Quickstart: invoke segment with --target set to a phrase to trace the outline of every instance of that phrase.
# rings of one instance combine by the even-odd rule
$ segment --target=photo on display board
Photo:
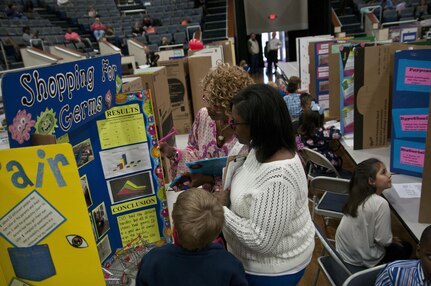
[[[80,178],[80,181],[83,192],[86,203],[88,209],[92,204],[92,200],[91,196],[88,182],[86,174]]]
[[[77,164],[78,168],[79,168],[90,162],[94,159],[94,154],[91,143],[90,139],[87,139],[83,141],[74,146],[73,147],[73,151]]]
[[[329,63],[329,54],[325,54],[323,55],[319,55],[318,58],[318,64],[319,66],[324,65],[328,65]]]
[[[95,226],[98,238],[100,239],[109,229],[110,227],[109,223],[106,209],[105,204],[103,201],[101,204],[92,211],[93,219]]]
[[[9,285],[10,286],[31,286],[31,285],[26,283],[23,281],[16,278],[13,278]]]
[[[97,236],[97,232],[95,227],[95,223],[94,221],[91,213],[89,213],[89,217],[91,224],[91,225],[93,232],[95,240],[97,241],[98,237]]]
[[[104,260],[106,260],[111,253],[112,251],[110,245],[109,237],[107,234],[97,245],[97,247],[100,261],[102,264]]]
[[[141,144],[130,145],[104,151],[99,152],[101,162],[105,178],[107,179],[109,178],[123,176],[129,174],[134,173],[145,170],[148,170],[152,168],[150,155],[147,143],[139,143]]]
[[[110,197],[113,204],[154,194],[154,189],[151,177],[151,171],[139,173],[124,177],[114,179],[107,182]]]
[[[319,92],[328,91],[329,91],[329,81],[323,81],[319,82]]]

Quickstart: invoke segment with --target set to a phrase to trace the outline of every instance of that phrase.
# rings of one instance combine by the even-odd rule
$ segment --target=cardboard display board
[[[0,203],[0,285],[105,285],[95,239],[88,215],[73,151],[69,144],[59,144],[33,147],[19,148],[0,151],[0,189],[6,192]]]
[[[226,40],[212,42],[213,45],[218,45],[222,47],[223,49],[223,51],[224,63],[228,63],[231,65],[235,65],[236,63],[235,57],[234,38],[228,38],[230,39]]]
[[[429,97],[431,90],[431,50],[404,50],[395,53],[395,67],[393,88],[392,111],[391,164],[391,171],[404,174],[421,177],[423,172],[425,156],[425,142],[427,133]]]
[[[203,93],[201,82],[204,76],[209,72],[212,67],[212,59],[211,55],[197,55],[193,56],[190,56],[188,60],[189,64],[190,81],[192,94],[192,103],[194,115],[196,115],[198,111],[202,108],[206,106],[202,99]]]
[[[142,90],[144,89],[141,78],[138,76],[134,77],[123,77],[122,80],[122,92],[126,93],[127,92],[137,91]]]
[[[162,138],[171,132],[174,126],[171,102],[169,92],[169,88],[167,76],[167,68],[162,66],[163,67],[153,67],[140,69],[136,70],[136,75],[125,76],[125,78],[130,77],[140,77],[142,85],[146,90],[151,90],[153,101],[157,135],[158,133],[158,138]],[[170,169],[170,161],[162,157],[162,165],[164,173],[167,177],[168,181],[172,181]],[[166,142],[170,145],[175,147],[175,136],[168,138]]]
[[[178,59],[166,61],[159,61],[158,66],[165,66],[167,70],[167,75],[169,87],[170,101],[171,101],[174,126],[178,133],[179,134],[188,134],[191,129],[193,118],[193,111],[191,104],[189,71],[187,58],[181,58],[183,59]]]
[[[427,159],[429,160],[425,160],[424,164],[422,180],[422,186],[420,202],[419,217],[419,223],[431,223],[431,211],[429,210],[431,199],[431,191],[429,187],[431,184],[431,160]],[[431,158],[431,124],[428,124],[426,144],[425,158]],[[431,106],[428,107],[428,120],[431,115]],[[431,105],[431,99],[429,104]]]
[[[328,41],[323,41],[312,43],[310,43],[310,49],[309,47],[310,57],[310,93],[314,96],[316,100],[319,104],[321,108],[325,110],[329,108],[329,57],[331,44],[336,42],[333,40]]]
[[[309,86],[311,84],[310,75],[310,61],[315,59],[310,59],[309,50],[309,44],[313,42],[326,41],[334,37],[330,35],[323,35],[319,36],[301,37],[296,39],[296,48],[298,63],[299,75],[301,79],[301,89],[307,91],[311,90]]]
[[[2,90],[6,117],[9,128],[9,143],[11,148],[18,147],[31,146],[30,135],[34,133],[45,135],[54,135],[58,138],[77,128],[84,125],[106,111],[110,107],[115,104],[114,97],[117,92],[121,90],[121,68],[120,55],[111,55],[35,69],[30,69],[23,71],[6,73],[2,81]]]
[[[170,98],[169,94],[169,90],[166,67],[153,67],[140,69],[136,70],[136,75],[124,76],[127,77],[133,77],[140,76],[144,89],[151,90],[153,97],[153,102],[155,110],[155,117],[157,125],[157,131],[160,138],[164,137],[172,130],[173,124],[172,110]],[[175,144],[175,138],[171,137],[168,142],[171,146]]]
[[[152,243],[165,236],[169,242],[171,234],[165,192],[165,183],[158,148],[156,110],[153,106],[150,89],[126,93],[117,93],[121,88],[121,80],[116,81],[120,73],[119,56],[110,56],[31,70],[6,74],[2,82],[6,116],[8,122],[11,147],[18,147],[29,144],[29,135],[33,133],[54,134],[58,142],[66,142],[72,145],[74,159],[79,170],[81,191],[88,209],[85,222],[91,221],[101,264],[108,260],[115,252],[139,236],[142,241]],[[29,98],[38,99],[37,95],[42,89],[30,89],[29,79],[31,74],[35,78],[36,88],[38,83],[47,82],[52,95],[42,99],[39,104],[28,105]],[[55,79],[69,74],[69,70],[76,71],[81,78],[62,92],[62,88],[54,89]],[[92,71],[91,76],[79,70],[80,65]],[[16,87],[17,78],[23,81],[22,91]],[[102,72],[108,63],[111,67],[107,75]],[[70,112],[71,116],[65,116],[66,111]],[[83,80],[84,74],[88,80]],[[67,130],[63,126],[70,126]]]
[[[389,101],[389,52],[387,46],[372,46],[368,47],[356,47],[355,51],[354,66],[354,140],[354,150],[381,147],[388,145],[387,144]]]
[[[394,78],[394,65],[395,53],[400,50],[408,50],[427,49],[431,49],[431,47],[430,46],[422,45],[418,43],[413,43],[409,44],[403,43],[392,43],[392,44],[388,46],[390,55],[389,56],[390,61],[389,65],[390,69],[390,86],[392,87],[393,86]],[[391,104],[392,102],[393,95],[392,94],[393,90],[391,87],[390,91],[390,100]],[[388,138],[391,138],[391,135],[389,133]],[[391,132],[391,127],[389,131]]]
[[[337,120],[340,119],[340,58],[339,53],[331,53],[329,56],[329,117],[333,118]]]
[[[224,62],[224,54],[223,56],[224,51],[223,46],[219,45],[206,45],[204,49],[196,50],[190,50],[189,48],[188,55],[190,57],[201,55],[210,55],[211,57],[211,67],[215,67],[219,64]]]
[[[354,120],[354,65],[355,61],[354,52],[355,46],[351,44],[345,45],[337,45],[333,46],[333,50],[338,50],[339,65],[340,69],[338,75],[339,73],[339,92],[340,96],[339,100],[340,110],[340,128],[343,135],[346,136],[350,135],[353,136]]]

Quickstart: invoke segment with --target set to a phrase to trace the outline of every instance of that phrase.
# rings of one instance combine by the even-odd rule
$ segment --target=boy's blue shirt
[[[153,249],[143,257],[139,271],[136,280],[136,286],[163,286],[202,285],[215,286],[232,285],[239,286],[248,285],[245,275],[244,269],[240,261],[224,249],[221,245],[213,243],[206,248],[198,251],[189,251],[177,245],[169,244]]]

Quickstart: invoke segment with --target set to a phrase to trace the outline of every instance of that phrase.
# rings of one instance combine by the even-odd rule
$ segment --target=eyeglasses
[[[237,125],[245,125],[249,123],[247,122],[235,122],[235,120],[234,119],[230,119],[228,124],[229,124],[230,127],[234,130],[235,130]]]

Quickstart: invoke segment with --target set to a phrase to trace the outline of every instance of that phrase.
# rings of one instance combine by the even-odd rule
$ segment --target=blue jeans
[[[97,41],[98,41],[104,36],[105,32],[104,30],[95,30],[93,33]]]
[[[279,276],[265,276],[246,274],[246,279],[248,280],[249,286],[282,286],[297,285],[304,274],[305,270],[305,269],[302,270],[294,274]]]

